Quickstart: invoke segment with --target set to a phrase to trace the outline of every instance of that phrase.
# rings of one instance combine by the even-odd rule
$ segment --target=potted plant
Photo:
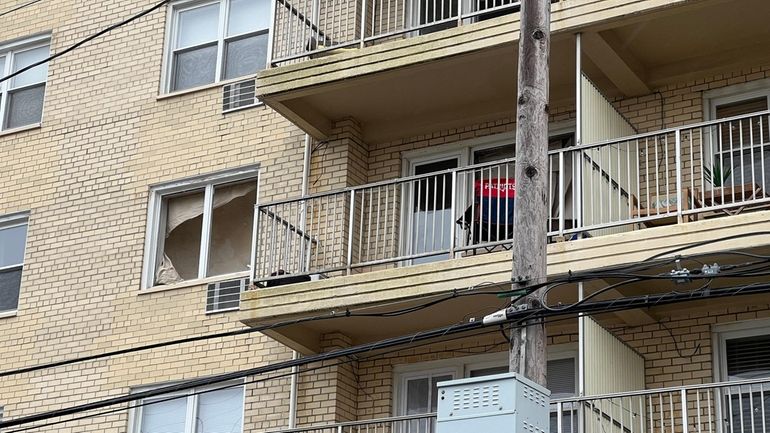
[[[710,167],[707,165],[703,167],[704,175],[705,180],[709,183],[715,188],[722,187],[729,179],[733,170],[728,166],[724,171],[719,161],[714,161],[714,165]]]

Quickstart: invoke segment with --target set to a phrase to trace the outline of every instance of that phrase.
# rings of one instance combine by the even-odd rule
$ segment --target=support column
[[[321,364],[312,364],[306,367],[310,369],[325,365],[326,367],[300,375],[297,407],[298,425],[303,426],[315,424],[352,421],[357,419],[357,394],[358,390],[357,373],[358,362],[351,359],[328,360]],[[349,337],[341,333],[329,333],[322,336],[321,345],[324,352],[350,347],[352,343]],[[351,361],[337,365],[339,361]]]

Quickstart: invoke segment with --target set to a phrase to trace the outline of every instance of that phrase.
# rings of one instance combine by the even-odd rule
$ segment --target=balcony
[[[515,199],[514,158],[402,178],[307,197],[257,205],[254,281],[266,285],[289,274],[295,277],[317,275],[327,278],[475,256],[507,249],[512,242]],[[549,151],[550,173],[548,237],[555,242],[602,237],[670,225],[686,225],[770,207],[770,144],[767,111],[585,145]]]
[[[509,281],[511,265],[512,211],[516,204],[513,158],[363,185],[308,197],[257,204],[252,279],[257,288],[242,295],[241,321],[252,325],[363,306],[377,312],[390,302],[398,302],[403,307],[419,303],[419,298],[443,296],[457,289]],[[550,171],[548,238],[548,276],[555,276],[585,270],[635,263],[677,247],[687,247],[689,252],[715,255],[713,259],[725,264],[736,258],[719,254],[730,249],[767,254],[769,241],[761,236],[737,238],[714,244],[696,246],[701,241],[770,230],[770,170],[769,111],[739,116],[549,151]],[[447,324],[490,303],[481,299],[458,298],[442,304],[442,315],[429,314],[416,321],[387,322],[385,327],[373,326],[351,317],[343,330],[360,343]],[[337,323],[316,322],[284,328],[269,335],[306,353],[319,351],[319,336],[339,329]],[[622,321],[627,324],[645,324],[652,320],[646,312],[625,312]],[[643,284],[624,293],[652,293],[651,288]],[[653,291],[674,290],[672,283],[657,285]],[[663,266],[649,271],[663,274],[671,269]]]
[[[319,140],[333,136],[334,123],[347,118],[357,119],[362,126],[363,142],[375,144],[473,123],[515,116],[519,14],[517,1],[395,0],[298,1],[275,0],[270,68],[260,73],[257,82],[257,97]],[[670,84],[746,67],[766,58],[767,27],[761,18],[770,13],[770,5],[760,0],[745,0],[739,8],[724,7],[724,3],[712,0],[686,1],[635,0],[605,1],[570,0],[553,3],[551,21],[551,107],[575,103],[576,48],[574,33],[583,33],[582,68],[610,98],[640,96]]]
[[[635,391],[592,396],[555,399],[551,399],[551,433],[580,433],[601,432],[605,433],[660,432],[763,432],[770,428],[770,406],[766,401],[770,392],[770,379],[756,379]],[[436,413],[320,425],[291,429],[273,430],[267,433],[423,433],[435,432]]]
[[[303,1],[275,0],[270,68],[259,74],[257,85],[258,98],[315,137],[324,140],[332,134],[334,122],[351,117],[363,124],[362,139],[368,143],[377,143],[424,133],[461,122],[482,121],[513,115],[516,92],[519,2],[511,0],[477,1],[437,0],[393,0]],[[700,8],[691,1],[625,0],[618,2],[571,0],[552,4],[551,79],[551,106],[574,102],[576,57],[573,33],[591,26],[591,31],[607,31],[609,21],[615,26],[628,25],[631,36],[646,31],[656,19],[668,18],[654,29],[654,35],[679,31],[678,18],[689,9]],[[620,91],[627,94],[650,89],[640,74],[620,74]],[[617,53],[600,37],[593,52],[618,62]],[[719,19],[719,7],[711,7],[707,15],[689,16],[704,21],[703,27],[721,29],[708,23]],[[683,45],[672,50],[671,57],[678,60],[705,46]],[[642,39],[629,38],[628,50],[636,50]],[[595,72],[599,69],[592,64],[586,66]],[[611,73],[608,84],[617,77]],[[637,67],[644,72],[646,64]]]

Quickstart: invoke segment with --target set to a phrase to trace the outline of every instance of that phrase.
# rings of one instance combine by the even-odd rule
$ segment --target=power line
[[[142,17],[160,8],[172,0],[163,0],[150,8],[145,10],[122,21],[112,25],[79,41],[72,45],[57,53],[52,55],[47,58],[20,69],[19,70],[8,75],[0,78],[0,83],[1,83],[34,68],[64,55],[78,48],[88,42]]]
[[[309,322],[342,318],[347,317],[395,317],[419,311],[459,297],[486,295],[497,295],[497,292],[479,292],[473,291],[481,286],[495,283],[483,283],[464,289],[456,289],[448,295],[442,295],[437,299],[426,303],[401,309],[375,313],[364,313],[358,312],[368,310],[372,307],[365,307],[354,311],[347,310],[340,312],[333,311],[329,314],[293,319],[272,324],[225,332],[201,335],[122,349],[42,364],[0,372],[0,377],[4,377],[58,367],[136,352],[160,348],[174,345],[227,337],[251,334]]]
[[[223,374],[207,378],[195,379],[176,384],[139,392],[128,395],[124,395],[47,412],[14,418],[6,421],[0,421],[0,429],[6,428],[97,409],[101,408],[176,392],[183,391],[214,384],[272,372],[298,366],[364,353],[391,348],[441,337],[481,329],[486,326],[482,321],[476,321],[467,323],[459,324],[392,338],[379,341],[300,358]]]
[[[506,296],[513,293],[509,291],[493,292],[473,292],[480,287],[498,286],[503,283],[484,282],[464,289],[456,289],[447,294],[426,296],[425,298],[436,297],[433,301],[398,310],[376,313],[360,313],[374,307],[364,307],[353,311],[349,310],[279,322],[272,324],[237,330],[191,337],[123,349],[26,367],[0,372],[0,377],[4,377],[58,367],[141,351],[150,350],[175,345],[226,337],[244,335],[308,322],[349,317],[394,317],[419,311],[459,297],[467,296],[486,295]],[[677,260],[690,260],[695,258],[714,255],[714,253],[703,253],[695,255],[682,256],[666,259],[652,258],[640,264],[623,265],[599,270],[568,274],[545,283],[534,284],[522,290],[518,296],[522,297],[542,287],[547,287],[545,294],[549,293],[553,288],[566,284],[602,278],[637,278],[637,281],[655,279],[669,280],[675,278],[666,274],[649,275],[635,274],[620,271],[637,271],[649,269],[652,267],[671,263]],[[765,256],[737,251],[722,252],[770,260],[770,256]],[[743,237],[743,235],[734,236],[706,241],[701,243],[719,242],[730,238]],[[599,290],[603,292],[634,281],[627,281]],[[765,274],[752,273],[738,276],[761,276]],[[728,272],[714,277],[736,276]],[[582,300],[585,301],[600,294],[597,292]],[[729,265],[722,269],[732,269],[740,265]],[[713,278],[702,276],[691,276],[691,278]],[[401,303],[414,300],[410,299],[396,302]],[[754,266],[757,262],[747,264]],[[547,305],[544,300],[542,305]]]
[[[266,373],[298,366],[401,346],[494,326],[509,324],[520,327],[522,322],[534,319],[545,320],[550,317],[569,315],[580,313],[602,313],[696,300],[709,299],[746,294],[770,293],[770,282],[718,289],[711,289],[707,291],[673,292],[657,295],[645,295],[607,301],[600,301],[584,304],[579,308],[571,308],[567,310],[551,311],[544,308],[533,310],[520,310],[509,308],[503,317],[490,322],[485,320],[468,322],[369,343],[294,360],[284,361],[269,365],[227,373],[207,378],[195,379],[172,385],[47,412],[0,421],[0,429],[49,419],[167,394]]]
[[[462,296],[488,295],[505,296],[511,295],[512,291],[490,292],[472,292],[483,286],[497,286],[503,283],[484,282],[465,289],[456,289],[446,295],[430,295],[423,298],[437,297],[438,299],[427,303],[393,311],[377,313],[359,313],[374,307],[364,307],[353,311],[335,312],[328,314],[295,319],[256,327],[219,333],[209,334],[162,342],[47,363],[0,372],[0,377],[26,373],[136,352],[211,339],[250,334],[308,322],[346,317],[394,317],[419,311]],[[628,271],[642,271],[681,260],[692,260],[696,258],[712,256],[717,253],[705,253],[661,259],[660,256],[683,250],[684,246],[656,254],[643,262],[575,273],[570,272],[566,275],[544,283],[533,284],[518,291],[518,296],[522,297],[542,287],[548,287],[546,293],[561,285],[603,278],[623,278],[662,279],[669,280],[675,277],[663,274],[652,275],[632,274]],[[760,232],[736,235],[699,242],[698,246],[744,237],[766,234],[770,232]],[[742,252],[730,250],[720,253],[741,255],[770,261],[770,256]],[[766,274],[751,273],[742,276],[762,276]],[[722,274],[715,277],[736,276],[732,274]],[[410,302],[415,299],[408,299],[396,303]],[[597,292],[589,297],[595,297]],[[602,291],[609,290],[605,287]]]
[[[133,404],[126,407],[121,407],[86,415],[22,428],[8,431],[7,433],[15,433],[37,429],[79,420],[97,417],[123,411],[161,403],[181,398],[185,398],[191,395],[199,395],[240,386],[265,382],[294,375],[305,374],[315,371],[377,357],[390,353],[402,350],[434,344],[435,342],[431,341],[427,341],[382,353],[382,352],[361,357],[348,357],[347,359],[338,361],[331,364],[326,364],[308,368],[297,372],[290,372],[274,375],[264,378],[255,379],[236,383],[215,388],[206,389],[172,397]],[[441,342],[443,343],[460,339],[494,334],[499,331],[493,330],[487,330],[480,332],[460,335],[449,339],[442,339]],[[473,355],[488,353],[490,350],[471,352],[463,352]],[[443,352],[461,352],[463,351],[450,349]],[[560,321],[564,319],[557,319],[552,322]],[[498,346],[501,344],[495,344],[493,348]]]
[[[35,4],[43,0],[33,0],[29,2],[12,8],[3,12],[0,12],[0,17],[4,16],[22,9]]]

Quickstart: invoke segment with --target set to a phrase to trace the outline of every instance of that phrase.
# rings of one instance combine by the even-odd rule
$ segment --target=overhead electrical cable
[[[616,266],[603,270],[573,273],[555,278],[549,282],[536,284],[512,291],[476,291],[481,287],[497,286],[508,283],[485,282],[468,288],[456,289],[451,292],[435,295],[430,295],[424,298],[436,297],[433,301],[397,310],[384,312],[360,313],[376,307],[365,307],[355,310],[334,311],[328,314],[299,318],[255,327],[217,333],[201,335],[145,345],[47,363],[0,372],[0,377],[4,377],[58,367],[141,351],[156,349],[173,345],[189,343],[211,339],[243,335],[309,322],[334,319],[345,317],[394,317],[419,311],[459,297],[483,295],[508,296],[517,296],[507,305],[512,305],[516,299],[521,298],[543,287],[549,292],[555,287],[566,284],[609,278],[640,278],[652,280],[668,280],[677,278],[667,274],[648,275],[620,272],[624,270],[639,271],[638,264]],[[665,259],[656,258],[648,259],[658,264],[668,264],[678,260],[688,260],[692,257],[701,257],[714,255],[714,253],[701,254]],[[734,251],[727,251],[722,254],[733,254],[765,259],[770,263],[770,256],[765,256]],[[714,277],[739,276],[763,276],[767,274],[754,272],[750,274],[740,274],[724,273]],[[740,236],[725,237],[703,242],[705,243],[718,242]],[[713,277],[692,275],[689,277],[709,279]],[[413,302],[415,299],[407,299],[396,303]],[[755,262],[744,265],[757,265],[765,262]],[[729,269],[738,265],[727,265],[723,269]],[[651,263],[643,261],[642,265],[649,267]]]
[[[32,0],[32,1],[13,7],[10,9],[3,12],[0,12],[0,17],[2,17],[9,14],[20,10],[33,5],[43,0]]]
[[[334,311],[328,314],[300,318],[278,322],[271,324],[236,330],[202,335],[132,347],[90,355],[10,370],[0,372],[0,377],[4,377],[58,367],[105,358],[180,344],[195,342],[218,338],[251,334],[303,323],[349,317],[395,317],[415,312],[459,297],[491,295],[496,296],[498,292],[491,292],[475,291],[477,286],[473,286],[465,289],[457,289],[448,294],[441,294],[439,298],[427,303],[396,310],[382,312],[362,313],[357,311],[364,311],[372,309],[368,307],[357,310]],[[481,283],[488,286],[493,283]]]
[[[160,8],[172,0],[162,0],[153,6],[138,13],[124,20],[114,24],[97,32],[50,56],[42,60],[35,62],[8,75],[0,77],[0,83],[10,79],[36,67],[47,63],[55,59],[75,50],[84,44],[116,29],[132,22]]]
[[[770,292],[770,281],[739,286],[702,291],[698,290],[689,292],[672,292],[656,295],[652,294],[605,301],[596,301],[565,310],[551,311],[543,308],[539,311],[507,309],[504,316],[495,315],[492,320],[473,321],[430,330],[336,350],[316,355],[228,373],[206,378],[195,379],[171,385],[41,413],[0,421],[0,429],[26,424],[130,402],[228,381],[314,363],[408,345],[456,334],[460,334],[492,326],[497,327],[501,325],[532,319],[545,319],[549,317],[581,313],[600,313],[697,300],[711,299],[730,296],[765,293]]]

